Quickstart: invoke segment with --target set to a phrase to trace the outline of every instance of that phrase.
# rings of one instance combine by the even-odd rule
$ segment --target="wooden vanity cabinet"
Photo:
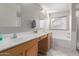
[[[22,44],[16,46],[8,49],[0,52],[0,55],[7,56],[35,56],[39,54],[37,54],[38,52],[38,39],[33,39],[33,40],[26,42]]]
[[[7,56],[37,56],[38,54],[38,52],[45,53],[46,54],[51,47],[51,45],[52,33],[47,33],[49,34],[46,34],[35,39],[33,39],[31,40],[18,45],[10,48],[6,50],[2,51],[0,51],[0,55]]]

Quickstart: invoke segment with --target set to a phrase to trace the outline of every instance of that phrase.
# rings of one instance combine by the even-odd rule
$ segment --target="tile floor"
[[[73,51],[69,49],[65,48],[52,48],[48,51],[47,56],[79,56],[79,55],[78,51]]]

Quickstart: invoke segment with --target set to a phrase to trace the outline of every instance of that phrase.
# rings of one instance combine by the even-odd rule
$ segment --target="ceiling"
[[[62,11],[69,10],[69,3],[41,3],[41,5],[40,3],[41,7],[45,9],[49,12],[58,12]]]
[[[31,3],[27,4],[22,4],[25,6],[38,5],[39,5],[44,9],[45,9],[49,12],[55,12],[53,13],[58,12],[66,11],[70,9],[70,4],[72,3],[40,3],[38,4]],[[76,3],[76,8],[79,9],[79,3]]]
[[[69,6],[70,8],[70,3],[40,3],[40,6],[45,9],[49,12],[55,12],[66,11],[70,9]],[[79,9],[79,3],[77,3],[76,6],[77,9]]]

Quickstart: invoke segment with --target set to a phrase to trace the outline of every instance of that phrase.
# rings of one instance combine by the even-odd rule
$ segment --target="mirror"
[[[13,3],[1,3],[0,6],[0,27],[17,27],[21,25],[20,21],[21,19],[20,13],[21,11],[21,6],[19,4]]]

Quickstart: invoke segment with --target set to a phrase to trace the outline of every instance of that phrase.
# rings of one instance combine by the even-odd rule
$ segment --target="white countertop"
[[[29,32],[24,34],[26,35],[23,34],[22,36],[15,38],[17,39],[13,39],[7,38],[8,39],[3,39],[3,41],[0,41],[0,51],[2,51],[15,46],[21,44],[30,40],[34,40],[32,39],[37,38],[43,35],[50,33],[52,31],[48,31],[44,32],[40,31],[37,33]]]

